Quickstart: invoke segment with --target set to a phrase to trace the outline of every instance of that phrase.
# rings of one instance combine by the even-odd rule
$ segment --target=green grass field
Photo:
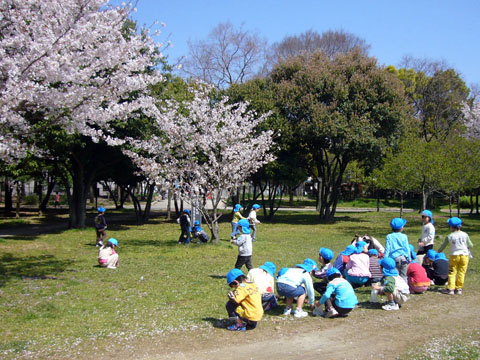
[[[225,275],[234,265],[238,249],[229,243],[230,223],[221,223],[222,239],[218,245],[205,244],[178,245],[179,227],[176,223],[168,223],[158,218],[143,226],[111,224],[107,235],[119,239],[120,267],[114,271],[98,267],[96,261],[98,250],[94,247],[95,233],[93,229],[63,231],[35,236],[20,236],[0,239],[0,356],[13,357],[26,352],[45,355],[67,353],[86,343],[95,344],[96,339],[109,339],[119,337],[126,339],[150,337],[169,332],[208,327],[215,321],[226,316],[224,306],[229,289],[225,283]],[[347,246],[355,233],[369,233],[383,242],[389,230],[389,220],[398,214],[380,213],[339,213],[333,223],[321,223],[315,213],[280,212],[276,215],[273,223],[263,223],[258,226],[258,241],[254,243],[253,266],[259,266],[265,261],[274,261],[278,268],[295,265],[307,257],[317,260],[318,248],[329,247],[337,254]],[[474,258],[480,257],[480,218],[466,216],[464,230],[469,233],[474,245]],[[408,213],[405,232],[413,245],[421,232],[421,223],[417,213]],[[480,267],[475,258],[469,265],[465,289],[478,287]],[[435,217],[437,234],[447,235],[446,213]],[[360,301],[367,299],[370,291],[358,291]]]

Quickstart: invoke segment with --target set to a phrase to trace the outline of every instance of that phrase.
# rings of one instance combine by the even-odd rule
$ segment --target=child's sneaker
[[[312,315],[315,316],[324,316],[325,314],[325,313],[321,307],[317,307],[313,310]]]
[[[302,309],[296,309],[294,313],[294,317],[297,318],[301,318],[309,316],[307,315],[309,314]]]
[[[394,303],[393,304],[391,303],[387,303],[387,304],[382,306],[382,309],[387,310],[385,311],[399,310],[399,308],[398,304]]]
[[[336,311],[336,309],[332,307],[324,316],[326,318],[331,318],[336,316],[340,314]]]
[[[455,293],[453,289],[448,289],[446,288],[439,291],[443,294],[451,295],[454,295]]]
[[[458,295],[462,295],[463,293],[462,289],[458,289],[454,291],[456,292],[455,293]]]
[[[283,311],[283,315],[290,315],[292,310],[291,308],[285,308],[284,313]]]
[[[229,325],[227,329],[231,331],[246,331],[246,327],[245,324],[240,325],[237,323],[235,324],[230,326]]]

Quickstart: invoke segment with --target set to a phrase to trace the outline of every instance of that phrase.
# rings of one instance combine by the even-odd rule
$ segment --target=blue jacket
[[[384,257],[389,257],[394,259],[401,255],[405,256],[408,261],[411,262],[410,250],[407,235],[400,232],[394,232],[387,235],[386,239],[386,243]]]
[[[343,278],[336,278],[329,282],[329,283],[324,294],[323,295],[320,300],[320,303],[323,304],[335,293],[335,304],[341,308],[352,309],[358,304],[358,300],[356,296],[353,288],[349,282]]]

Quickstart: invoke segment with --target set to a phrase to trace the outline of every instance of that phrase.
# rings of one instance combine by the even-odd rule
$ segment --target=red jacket
[[[408,265],[407,276],[410,282],[413,286],[429,286],[430,284],[430,280],[427,275],[425,270],[420,264],[413,262]]]

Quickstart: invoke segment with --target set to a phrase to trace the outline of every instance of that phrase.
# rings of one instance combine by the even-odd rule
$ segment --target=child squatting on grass
[[[408,300],[409,289],[407,283],[399,274],[396,268],[396,263],[392,258],[386,257],[380,263],[384,275],[380,284],[372,284],[372,294],[371,298],[376,298],[376,294],[385,295],[387,298],[387,303],[381,307],[386,311],[394,310],[399,310],[401,304],[402,304]]]
[[[462,226],[462,220],[457,217],[451,217],[447,222],[450,227],[451,232],[445,240],[438,250],[440,254],[449,242],[450,246],[449,268],[448,279],[448,284],[446,289],[442,290],[442,293],[451,295],[455,294],[462,295],[465,276],[469,262],[470,248],[474,247],[467,233],[460,230]]]
[[[266,262],[258,268],[250,269],[247,275],[248,282],[253,282],[257,287],[261,294],[262,300],[262,306],[265,312],[270,310],[278,306],[277,300],[276,296],[274,292],[274,278],[276,270],[276,265],[272,262]]]
[[[312,311],[314,308],[315,298],[312,280],[311,273],[318,270],[317,263],[313,260],[308,258],[304,260],[303,264],[297,264],[295,268],[283,268],[279,271],[277,279],[277,292],[279,296],[284,296],[286,305],[283,315],[290,315],[294,298],[297,298],[297,306],[294,315],[297,318],[307,317],[309,314],[302,309],[307,294]]]
[[[99,250],[98,258],[98,262],[100,266],[105,267],[109,269],[116,269],[119,265],[119,256],[114,249],[118,246],[118,241],[114,238],[110,238],[105,245],[101,246]]]
[[[234,331],[240,331],[251,330],[256,328],[258,322],[262,319],[264,311],[263,311],[261,294],[255,284],[248,282],[246,277],[241,270],[235,268],[229,271],[227,275],[227,284],[235,290],[228,293],[229,300],[226,304],[226,309],[230,318],[236,318],[236,323],[228,327],[229,330]]]
[[[343,278],[339,270],[332,267],[327,272],[328,285],[325,292],[319,301],[316,302],[313,314],[315,316],[321,315],[327,318],[335,317],[339,315],[345,317],[353,310],[358,303],[358,301],[353,288],[349,282]],[[325,303],[325,313],[321,309],[321,305]]]
[[[234,268],[241,269],[243,265],[246,265],[248,271],[253,268],[251,261],[252,253],[252,239],[250,235],[251,230],[248,220],[243,219],[238,222],[238,229],[240,232],[240,236],[233,238],[230,242],[238,246],[238,251],[239,251],[236,263]]]

